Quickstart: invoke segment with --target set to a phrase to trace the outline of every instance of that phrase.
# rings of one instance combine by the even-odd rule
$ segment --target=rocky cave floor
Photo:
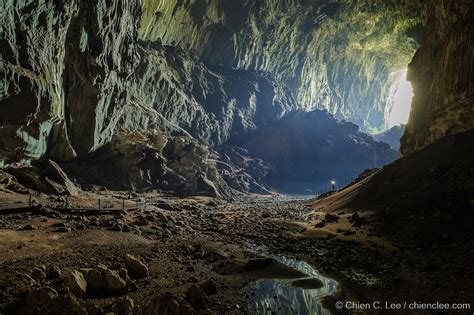
[[[39,205],[27,211],[0,213],[0,314],[58,313],[77,314],[129,313],[158,314],[201,313],[236,314],[247,313],[252,292],[244,289],[248,284],[260,278],[276,278],[289,271],[268,257],[283,256],[306,261],[329,277],[340,281],[339,294],[325,300],[324,305],[332,311],[335,300],[372,301],[425,301],[460,302],[473,301],[474,293],[471,289],[473,244],[448,238],[435,244],[420,244],[417,239],[408,235],[406,239],[390,240],[373,231],[378,217],[368,212],[339,211],[334,213],[326,213],[314,207],[310,201],[279,198],[247,197],[232,202],[204,197],[175,198],[156,195],[138,195],[151,198],[147,206],[129,210],[73,212],[52,210],[64,201],[64,197],[38,197]],[[94,194],[76,198],[75,202],[84,206],[94,200]],[[115,192],[108,197],[119,202],[128,194]],[[94,276],[94,272],[105,275],[105,282]],[[87,291],[82,283],[85,279],[87,284]]]

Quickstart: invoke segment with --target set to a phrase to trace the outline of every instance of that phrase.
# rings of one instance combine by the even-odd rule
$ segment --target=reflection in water
[[[322,287],[317,289],[305,289],[291,285],[295,279],[288,280],[280,279],[262,279],[250,284],[246,289],[250,296],[250,303],[249,307],[252,314],[278,314],[284,315],[297,314],[305,315],[303,314],[319,315],[330,314],[330,312],[323,307],[320,299],[333,294],[337,291],[337,281],[325,277],[307,263],[284,258],[275,258],[279,261],[293,268],[306,273],[309,277],[319,279],[322,283]]]

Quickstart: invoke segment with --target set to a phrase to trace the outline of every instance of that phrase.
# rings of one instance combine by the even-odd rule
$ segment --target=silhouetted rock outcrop
[[[403,135],[405,129],[405,125],[399,125],[391,128],[381,133],[373,135],[373,138],[377,141],[388,143],[394,150],[398,151],[400,148],[400,140]]]
[[[358,126],[348,122],[340,122],[324,111],[316,110],[312,112],[297,112],[287,115],[277,123],[259,130],[250,136],[240,140],[238,144],[246,147],[251,154],[259,157],[268,162],[271,168],[266,178],[267,184],[286,192],[301,192],[314,193],[320,190],[328,188],[331,180],[336,180],[339,185],[350,178],[356,176],[365,169],[372,168],[387,164],[397,158],[399,153],[390,148],[389,144],[374,141],[372,137],[359,131]]]
[[[403,137],[401,141],[401,154],[408,154],[425,146],[440,138],[474,128],[474,56],[473,52],[474,40],[474,4],[471,0],[449,1],[435,0],[428,11],[428,23],[426,29],[426,34],[422,46],[415,55],[409,67],[408,78],[412,83],[414,88],[414,95],[411,114]]]

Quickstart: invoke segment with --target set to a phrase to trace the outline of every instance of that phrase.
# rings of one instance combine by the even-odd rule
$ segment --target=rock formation
[[[111,137],[123,105],[129,102],[126,86],[137,62],[135,17],[141,13],[138,1],[129,1],[124,5],[116,1],[106,4],[101,2],[70,1],[66,2],[2,3],[1,9],[6,21],[2,35],[2,81],[0,105],[9,115],[2,115],[1,150],[3,161],[20,160],[37,160],[47,154],[62,159],[69,159],[86,154],[106,143]]]
[[[184,134],[188,132],[206,144],[220,144],[226,141],[233,132],[240,133],[254,128],[257,121],[275,120],[296,106],[283,86],[269,77],[223,69],[210,69],[193,57],[177,48],[137,42],[136,17],[140,16],[139,2],[131,1],[123,8],[117,3],[83,2],[57,5],[29,4],[4,5],[8,23],[2,40],[2,84],[1,105],[7,112],[2,118],[0,150],[3,163],[20,160],[37,160],[46,154],[62,161],[82,157],[108,143],[116,130],[134,131],[144,129],[156,129]]]
[[[271,125],[306,102],[310,109],[323,99],[325,104],[332,100],[320,92],[316,98],[296,91],[300,104],[293,97],[293,89],[309,84],[296,76],[305,73],[303,54],[310,54],[306,45],[288,50],[292,57],[288,70],[277,57],[266,67],[261,66],[268,62],[288,44],[286,34],[270,29],[270,20],[251,31],[245,19],[256,22],[257,14],[277,13],[285,4],[293,13],[287,22],[297,27],[290,37],[292,48],[301,41],[309,43],[316,40],[311,33],[323,32],[317,25],[324,18],[334,24],[334,16],[344,15],[336,5],[311,8],[310,14],[303,19],[297,18],[295,10],[304,8],[302,3],[266,4],[259,8],[246,4],[220,6],[226,16],[233,9],[240,8],[244,20],[224,21],[232,24],[232,31],[248,30],[247,38],[242,38],[241,42],[257,42],[247,47],[235,47],[229,56],[236,64],[220,60],[224,51],[214,50],[213,42],[221,32],[203,25],[199,29],[200,42],[217,55],[213,57],[188,45],[187,49],[203,59],[206,64],[192,54],[176,46],[165,46],[161,42],[170,44],[171,29],[167,36],[157,37],[168,17],[155,13],[159,20],[149,20],[149,9],[154,3],[143,2],[143,20],[139,1],[129,1],[124,6],[114,0],[110,3],[73,1],[68,3],[3,4],[5,27],[2,37],[2,90],[0,102],[6,113],[2,116],[0,150],[2,165],[17,162],[32,163],[41,168],[44,159],[56,160],[77,183],[84,187],[103,185],[117,189],[130,189],[152,187],[172,191],[205,191],[213,195],[222,195],[226,189],[225,178],[230,186],[242,191],[268,192],[262,181],[265,171],[255,171],[257,165],[241,164],[240,149],[228,149],[222,157],[228,160],[214,166],[208,161],[209,151],[201,145],[220,145],[263,127]],[[353,61],[329,75],[336,77],[354,70],[353,62],[361,62],[357,71],[372,69],[369,74],[373,79],[385,76],[389,67],[378,62],[377,53],[364,61]],[[214,12],[215,3],[202,7],[175,2],[174,18],[184,23],[189,8],[194,22],[208,16],[207,10]],[[38,184],[44,175],[27,166],[21,170],[10,169],[24,185],[49,192],[55,190]],[[259,45],[280,36],[268,52]],[[377,15],[386,9],[364,8],[364,12]],[[308,67],[312,66],[326,54],[321,51],[318,58],[308,61]],[[139,41],[138,22],[141,26],[140,37],[152,41]],[[142,29],[151,22],[155,31]],[[407,48],[414,43],[402,36]],[[330,82],[322,78],[318,84],[326,86]],[[314,81],[315,75],[306,72],[307,77]],[[220,166],[233,164],[230,170]],[[203,36],[209,29],[211,38]],[[249,53],[248,61],[240,58]],[[255,160],[260,167],[266,163]],[[405,58],[412,47],[402,54]]]
[[[405,125],[399,125],[391,128],[383,132],[373,135],[373,138],[377,141],[388,143],[394,150],[399,151],[400,147],[400,140],[404,133],[405,129]]]
[[[314,3],[301,0],[253,1],[128,1],[124,3],[112,0],[106,3],[98,1],[72,1],[65,3],[1,3],[3,29],[0,35],[0,108],[0,162],[23,185],[50,192],[69,193],[75,189],[68,176],[83,188],[101,185],[116,189],[135,189],[151,187],[176,192],[205,192],[211,195],[231,195],[233,190],[268,193],[268,181],[275,183],[275,174],[296,180],[326,181],[344,168],[346,177],[366,168],[386,164],[397,156],[388,147],[374,142],[351,124],[338,122],[314,109],[323,108],[336,117],[358,123],[363,131],[383,126],[384,107],[392,73],[408,63],[421,42],[427,10],[430,24],[423,43],[410,66],[410,76],[415,86],[414,110],[403,141],[402,153],[408,153],[444,135],[472,128],[472,55],[468,49],[473,39],[468,17],[473,8],[467,0],[450,4],[437,0],[432,7],[415,1],[325,1]],[[323,166],[340,160],[342,150],[335,142],[349,146],[358,157],[337,171]],[[279,158],[273,141],[292,141]],[[300,148],[312,153],[303,163],[292,151]],[[38,181],[49,180],[52,169],[57,180],[41,186]],[[306,142],[299,136],[306,133],[317,135]],[[463,60],[464,69],[453,63],[457,56]],[[49,164],[48,174],[39,169]],[[252,143],[247,140],[251,135],[256,137]],[[292,132],[283,135],[286,127]]]
[[[442,137],[474,128],[474,54],[473,50],[474,40],[474,22],[472,18],[474,11],[474,3],[468,0],[458,1],[444,1],[436,0],[430,7],[426,35],[421,48],[417,52],[412,61],[409,68],[408,77],[414,88],[414,98],[412,104],[412,111],[402,140],[401,153],[407,154],[419,149]]]
[[[316,110],[311,112],[295,112],[288,115],[276,123],[260,129],[247,137],[237,140],[237,144],[246,147],[251,154],[261,158],[270,164],[270,169],[265,179],[269,185],[287,193],[315,193],[329,187],[329,183],[334,180],[340,185],[367,169],[385,165],[396,159],[399,155],[388,144],[374,141],[372,137],[359,131],[358,125],[348,122],[339,122],[325,111]]]
[[[224,0],[169,1],[147,0],[143,2],[143,16],[140,23],[140,35],[143,39],[161,41],[166,44],[179,46],[194,53],[209,64],[220,65],[246,70],[257,70],[275,74],[289,87],[293,90],[300,107],[309,110],[316,108],[325,109],[336,116],[356,123],[366,130],[383,126],[384,109],[390,83],[389,76],[391,72],[405,68],[418,46],[425,13],[424,3],[419,1],[386,0],[328,1],[283,0],[269,1],[240,1]]]

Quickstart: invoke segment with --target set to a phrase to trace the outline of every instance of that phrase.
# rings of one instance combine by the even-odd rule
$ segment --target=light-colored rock
[[[42,280],[46,279],[46,274],[44,270],[40,268],[36,267],[34,267],[31,272],[32,278],[36,280]]]
[[[125,288],[127,285],[124,279],[121,278],[119,274],[115,271],[109,269],[103,268],[99,268],[103,275],[105,279],[106,287],[108,292],[113,293],[120,290]]]
[[[70,292],[71,292],[78,296],[81,296],[85,294],[87,289],[87,283],[83,276],[81,272],[75,270],[65,277],[64,286],[65,287],[69,288]]]
[[[150,276],[149,275],[148,267],[141,261],[133,256],[132,256],[128,254],[125,257],[125,266],[128,271],[132,277],[138,278],[142,278]]]
[[[134,281],[129,277],[128,270],[125,268],[121,268],[117,270],[117,272],[122,279],[126,282],[127,286],[134,284]]]

